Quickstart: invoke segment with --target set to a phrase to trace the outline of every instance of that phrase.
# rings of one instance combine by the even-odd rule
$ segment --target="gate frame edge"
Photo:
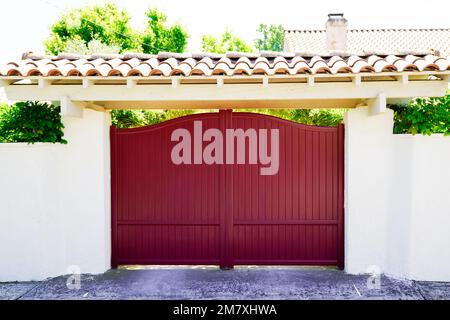
[[[116,143],[117,133],[117,128],[111,124],[110,129],[110,149],[111,183],[111,229],[111,268],[115,269],[118,267],[117,256],[117,216],[116,208],[117,196],[117,185],[116,181],[117,177],[116,171],[117,163],[116,159],[117,153]]]
[[[340,270],[344,270],[345,266],[345,242],[344,244],[345,238],[345,188],[345,162],[344,156],[345,154],[345,125],[341,123],[338,127],[338,150],[339,178],[338,176],[339,186],[338,188],[339,192],[338,196],[339,204],[339,209],[338,232],[338,261],[337,265]]]

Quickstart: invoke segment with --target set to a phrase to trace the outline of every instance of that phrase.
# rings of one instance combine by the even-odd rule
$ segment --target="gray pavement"
[[[181,267],[169,267],[157,268],[153,267],[139,270],[122,269],[109,271],[99,275],[81,275],[81,289],[68,289],[66,283],[68,275],[37,282],[22,282],[0,283],[0,299],[234,299],[238,300],[253,299],[405,299],[450,299],[450,283],[428,282],[420,282],[395,279],[382,275],[379,289],[367,286],[368,275],[350,275],[338,270],[322,268],[318,269],[291,267],[243,267],[225,271],[210,267],[185,268]]]

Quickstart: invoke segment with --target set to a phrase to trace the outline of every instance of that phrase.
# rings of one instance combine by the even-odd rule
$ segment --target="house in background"
[[[316,55],[323,56],[342,55],[347,56],[351,55],[362,56],[378,55],[382,56],[395,55],[411,55],[420,56],[431,54],[447,58],[450,54],[450,28],[410,29],[348,29],[348,23],[343,14],[329,14],[326,23],[325,29],[321,30],[305,30],[285,29],[284,34],[284,51],[290,52],[294,52],[301,55]]]

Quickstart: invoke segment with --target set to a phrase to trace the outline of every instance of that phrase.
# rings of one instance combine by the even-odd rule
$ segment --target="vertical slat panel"
[[[210,127],[217,128],[219,124],[219,115],[213,113],[186,117],[166,122],[155,126],[133,129],[111,129],[111,141],[113,141],[111,150],[112,170],[112,193],[113,251],[113,266],[120,264],[166,264],[178,263],[187,264],[218,264],[220,256],[217,249],[219,245],[218,194],[218,167],[205,165],[175,165],[171,162],[170,153],[176,142],[170,141],[171,133],[177,128],[186,128],[192,133],[194,120],[201,120],[205,130]]]
[[[211,263],[229,267],[235,264],[334,264],[343,265],[343,126],[328,128],[306,126],[263,115],[243,113],[232,113],[228,110],[215,114],[200,114],[181,118],[157,125],[138,129],[111,129],[112,217],[112,266],[126,263],[137,264],[196,264]],[[170,151],[175,143],[170,141],[171,132],[177,128],[184,128],[193,133],[193,125],[196,120],[202,121],[204,131],[208,128],[220,128],[224,133],[226,128],[267,129],[278,129],[280,133],[280,159],[278,175],[262,176],[260,172],[261,165],[174,165],[170,158]]]
[[[233,128],[280,129],[280,162],[278,175],[262,177],[257,169],[261,165],[239,167],[234,175],[234,247],[234,264],[314,264],[337,265],[340,245],[336,241],[344,241],[338,239],[339,217],[343,213],[335,214],[340,197],[338,177],[340,168],[337,164],[340,156],[336,151],[344,145],[339,145],[338,127],[316,127],[301,125],[268,116],[243,113],[233,113]],[[259,194],[256,205],[253,194],[256,189]]]

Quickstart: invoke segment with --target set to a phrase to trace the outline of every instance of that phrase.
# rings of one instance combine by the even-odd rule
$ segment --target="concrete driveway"
[[[100,275],[81,275],[81,289],[68,289],[66,284],[68,276],[57,277],[38,282],[0,283],[0,299],[235,299],[239,300],[246,299],[450,299],[450,283],[426,282],[419,282],[393,279],[385,276],[380,277],[380,287],[367,287],[368,275],[352,276],[338,270],[322,268],[274,267],[244,267],[226,271],[211,267],[197,267],[193,268],[171,267],[154,268],[136,270],[124,269],[112,270]]]

